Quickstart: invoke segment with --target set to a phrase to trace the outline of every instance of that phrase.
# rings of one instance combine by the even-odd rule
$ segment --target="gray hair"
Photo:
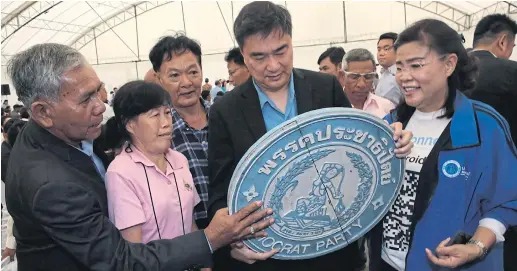
[[[38,99],[42,99],[57,102],[59,101],[59,96],[64,73],[79,67],[87,63],[83,55],[76,50],[66,45],[50,43],[34,45],[28,49],[13,56],[9,61],[7,65],[7,72],[11,79],[18,97],[30,111],[32,103]]]
[[[348,52],[345,56],[343,60],[343,68],[346,72],[347,71],[349,62],[353,62],[372,61],[374,72],[375,70],[375,66],[376,66],[374,57],[372,53],[366,49],[362,48],[357,48],[359,49],[354,49]]]

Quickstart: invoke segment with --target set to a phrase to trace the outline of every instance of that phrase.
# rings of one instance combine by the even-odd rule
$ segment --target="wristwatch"
[[[467,243],[468,244],[473,244],[479,247],[482,251],[482,256],[481,254],[480,259],[482,259],[487,255],[488,251],[487,247],[480,241],[474,239],[470,239]]]

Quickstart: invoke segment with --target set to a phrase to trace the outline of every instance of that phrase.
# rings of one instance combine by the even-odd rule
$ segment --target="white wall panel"
[[[97,38],[97,47],[100,63],[106,63],[137,60],[138,59],[137,55],[136,30],[135,19],[133,18],[113,28],[113,31],[109,30]]]
[[[139,41],[140,47],[140,58],[143,60],[148,60],[148,56],[151,49],[156,43],[160,37],[167,35],[172,35],[179,31],[183,31],[183,22],[180,2],[172,2],[138,16]]]

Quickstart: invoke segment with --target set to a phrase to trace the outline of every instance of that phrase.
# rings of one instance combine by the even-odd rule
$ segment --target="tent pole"
[[[139,40],[138,22],[137,15],[136,5],[132,7],[134,7],[135,19],[135,23],[136,37],[137,55],[137,59],[140,60]],[[138,70],[137,73],[138,75]]]
[[[182,13],[183,23],[185,35],[187,35],[186,27],[185,18],[183,3],[183,1],[180,1],[182,10]]]
[[[347,35],[347,29],[346,16],[346,12],[345,1],[342,2],[343,10],[343,16],[344,36],[344,40],[346,44],[348,42]]]
[[[97,45],[97,37],[95,32],[95,28],[93,29],[94,39],[94,43],[95,47],[96,57],[97,64],[99,64],[98,48]]]
[[[407,28],[407,16],[406,7],[406,3],[405,0],[403,4],[404,6],[404,14],[405,28]]]

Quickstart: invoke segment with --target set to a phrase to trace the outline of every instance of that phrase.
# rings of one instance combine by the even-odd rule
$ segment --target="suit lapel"
[[[96,146],[95,142],[93,146],[93,151],[101,160],[106,170],[108,170],[107,169],[109,165],[112,160],[103,150],[98,144]]]
[[[312,87],[309,82],[305,78],[303,72],[293,68],[294,84],[295,92],[298,115],[308,112],[314,109],[314,98],[312,94]]]
[[[266,133],[266,129],[265,124],[263,117],[258,95],[250,76],[250,79],[246,82],[242,93],[241,93],[239,105],[245,121],[256,140]]]
[[[251,132],[255,138],[256,141],[267,132],[266,129],[265,124],[260,106],[259,98],[251,77],[245,84],[241,97],[241,101],[239,105],[244,118]],[[297,69],[293,69],[295,96],[298,114],[302,114],[314,109],[314,100],[312,87],[305,78],[303,73]]]

